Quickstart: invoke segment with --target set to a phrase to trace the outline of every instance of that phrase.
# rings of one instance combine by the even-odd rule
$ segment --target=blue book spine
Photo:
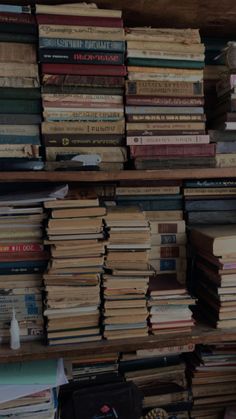
[[[176,244],[177,242],[177,238],[176,234],[168,234],[164,235],[165,234],[161,235],[161,243],[162,245],[169,244]]]
[[[0,12],[20,13],[24,12],[26,13],[30,12],[30,8],[29,6],[25,6],[9,5],[0,4]]]
[[[236,141],[228,141],[224,142],[217,142],[216,145],[216,152],[219,153],[235,153],[236,151]]]
[[[175,259],[171,259],[165,260],[166,259],[161,259],[160,262],[160,271],[175,271],[176,269],[176,261]]]
[[[39,48],[65,49],[78,49],[86,51],[102,51],[125,52],[125,41],[119,41],[97,40],[79,40],[69,39],[47,38],[39,38]]]
[[[40,137],[39,135],[33,136],[15,135],[0,135],[0,144],[4,145],[5,144],[25,144],[40,145]]]

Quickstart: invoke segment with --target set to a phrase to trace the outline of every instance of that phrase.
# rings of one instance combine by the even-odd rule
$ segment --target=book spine
[[[81,40],[69,39],[45,38],[39,37],[39,48],[56,49],[77,49],[85,51],[92,51],[125,52],[125,42],[123,41],[94,40],[85,39]]]
[[[126,94],[131,95],[140,95],[163,96],[186,97],[203,96],[203,83],[199,82],[194,83],[184,82],[169,82],[147,81],[126,81]]]
[[[80,75],[97,76],[101,75],[102,76],[126,76],[126,67],[123,65],[116,66],[110,65],[102,66],[104,65],[86,65],[80,64],[82,65],[76,64],[52,64],[42,63],[42,73],[49,74],[62,74],[66,76],[69,75]]]
[[[19,88],[10,88],[5,87],[1,88],[1,99],[14,99],[14,101],[20,99],[25,100],[27,97],[27,101],[30,100],[36,99],[41,99],[41,96],[40,89],[34,88],[26,88],[28,89],[17,87]]]
[[[7,244],[1,244],[0,247],[0,253],[6,253],[25,252],[39,252],[44,250],[44,246],[40,244],[34,243],[19,243],[15,244],[11,244],[13,245]]]
[[[161,234],[156,238],[155,242],[158,242],[159,245],[185,244],[186,240],[185,234]]]
[[[34,45],[28,44],[21,44],[6,42],[0,42],[0,61],[3,62],[20,62],[24,63],[27,62],[32,63],[36,63],[36,49]]]
[[[8,23],[27,24],[36,24],[36,21],[34,16],[30,14],[25,13],[1,12],[0,13],[0,23]]]
[[[187,69],[204,69],[204,61],[193,61],[187,60],[157,59],[135,58],[128,58],[128,64],[129,66],[148,67],[157,67]]]
[[[0,133],[0,145],[21,144],[41,145],[40,144],[40,136],[32,136],[26,135],[28,136],[18,135],[1,135]]]
[[[31,88],[38,88],[39,86],[39,80],[36,78],[30,78],[24,77],[26,78],[16,77],[0,77],[0,88],[22,88],[26,89]]]
[[[9,23],[1,23],[0,21],[0,33],[3,34],[15,33],[24,35],[37,35],[37,26],[34,24],[27,24]]]
[[[176,223],[167,223],[169,222],[161,223],[157,223],[153,224],[151,221],[151,233],[154,234],[166,234],[183,232],[181,226],[182,228],[182,222],[180,222],[181,224],[180,226],[178,222]]]
[[[96,26],[105,27],[114,27],[123,28],[123,20],[119,18],[105,17],[99,17],[99,23],[97,17],[85,16],[66,16],[54,14],[53,15],[45,14],[37,14],[36,18],[39,25],[43,24],[56,25],[54,24],[61,25],[67,25],[90,26]]]
[[[0,99],[0,113],[5,113],[28,114],[26,113],[32,114],[36,114],[41,112],[41,102],[36,100],[22,100]]]
[[[67,63],[71,64],[75,63],[84,64],[97,64],[104,65],[108,64],[115,65],[124,65],[124,55],[121,53],[110,53],[102,52],[104,53],[83,52],[76,50],[67,51],[63,52],[63,50],[39,50],[39,58],[40,62],[53,63]]]
[[[215,156],[215,144],[213,143],[211,144],[196,144],[184,145],[178,144],[177,146],[173,145],[169,146],[170,145],[150,145],[145,147],[139,146],[131,146],[130,149],[131,156],[134,158],[139,157],[157,156],[158,157],[165,156],[163,157],[170,156],[190,157],[193,156]]]
[[[60,75],[56,75],[42,74],[42,82],[43,86],[51,85],[54,86],[70,86],[73,88],[76,86],[99,87],[124,87],[124,82],[123,78],[119,77],[114,77],[104,76],[102,77],[82,75],[65,75],[67,76]]]
[[[36,34],[26,33],[14,33],[6,32],[8,33],[0,32],[0,42],[9,42],[31,44],[36,44],[37,42],[37,36]]]
[[[205,188],[220,187],[218,188],[232,187],[236,186],[236,180],[232,179],[210,179],[204,180],[206,179],[202,180],[188,180],[184,182],[184,186],[188,188],[192,188],[190,187],[197,188],[202,188],[207,187]]]
[[[209,136],[207,135],[199,135],[201,136],[195,135],[168,135],[170,136],[164,135],[166,136],[155,136],[151,137],[145,136],[133,136],[127,137],[127,145],[161,145],[170,144],[168,145],[177,144],[208,144],[209,142]]]
[[[151,122],[150,123],[146,122],[148,123],[128,123],[127,126],[127,131],[136,132],[134,131],[142,132],[149,131],[153,132],[164,131],[168,132],[169,131],[193,131],[204,130],[205,126],[205,124],[201,122],[163,122],[159,123],[159,122],[155,123]]]
[[[161,258],[159,259],[171,258],[186,257],[186,252],[185,247],[181,246],[176,246],[170,245],[172,246],[152,246],[155,254],[155,257],[151,257],[154,256],[151,252],[149,259]]]
[[[27,125],[25,124],[31,125],[40,124],[41,122],[41,115],[37,114],[0,114],[0,124],[2,124],[2,126],[7,125],[15,124],[20,125]]]
[[[5,62],[0,64],[0,77],[24,77],[27,75],[28,78],[34,78],[38,79],[38,67],[36,64],[26,63],[11,63]]]
[[[205,119],[205,115],[194,115],[188,114],[184,115],[162,114],[153,114],[149,113],[151,114],[146,114],[140,115],[130,114],[126,115],[126,118],[128,122],[186,122],[204,122],[206,118]]]
[[[6,275],[25,274],[42,273],[45,271],[46,267],[46,264],[43,268],[43,266],[27,267],[28,266],[22,267],[10,267],[12,266],[6,267],[2,267],[1,265],[3,264],[0,264],[0,275]],[[12,262],[11,263],[12,265]]]
[[[120,120],[124,117],[123,116],[122,114],[116,112],[101,116],[97,116],[91,115],[89,116],[81,115],[81,112],[68,112],[64,113],[64,112],[53,111],[49,110],[51,111],[44,111],[43,114],[45,120],[49,122],[69,121],[76,122],[76,121],[81,122],[85,121],[98,122],[102,119],[104,121],[115,121]]]
[[[159,96],[161,97],[154,96],[130,95],[130,94],[126,96],[126,104],[129,105],[135,105],[147,106],[151,105],[162,106],[200,106],[204,105],[204,99],[201,97],[195,97],[197,98],[191,97],[169,97]]]
[[[17,171],[24,170],[22,171],[39,170],[43,170],[44,166],[44,163],[39,159],[27,159],[21,158],[17,159],[13,158],[0,158],[0,170],[3,171],[9,171],[9,167],[12,171]]]
[[[62,123],[64,122],[53,123],[43,122],[42,127],[42,134],[65,134],[63,133],[70,134],[101,134],[124,134],[125,130],[125,126],[124,121],[118,121],[116,122],[92,122],[88,123],[84,122],[78,122],[72,123],[74,122]]]
[[[43,142],[46,147],[59,147],[94,146],[121,146],[125,144],[124,136],[119,136],[112,138],[104,136],[97,138],[89,138],[87,135],[87,138],[80,138],[80,136],[72,135],[64,135],[57,134],[53,135],[49,135],[45,134],[47,135],[43,135]]]

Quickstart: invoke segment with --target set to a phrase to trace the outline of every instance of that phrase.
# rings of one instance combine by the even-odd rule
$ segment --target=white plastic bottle
[[[13,307],[12,316],[10,330],[10,347],[15,350],[20,348],[20,334],[19,325],[15,315],[15,310]]]

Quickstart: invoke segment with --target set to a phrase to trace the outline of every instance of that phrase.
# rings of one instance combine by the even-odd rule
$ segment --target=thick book
[[[79,161],[79,157],[80,155],[83,161],[87,155],[87,160],[94,159],[96,156],[97,165],[102,162],[123,162],[127,161],[127,152],[125,147],[108,147],[110,148],[104,147],[88,147],[68,147],[67,148],[61,147],[50,147],[46,148],[46,159],[49,161],[57,161],[61,160],[73,159],[73,157],[77,157],[77,161]]]
[[[56,53],[56,49],[75,50],[87,51],[120,52],[125,52],[125,42],[123,41],[96,40],[84,39],[78,39],[52,38],[39,37],[39,49],[54,49]]]
[[[104,65],[108,64],[113,65],[124,65],[124,55],[123,53],[91,52],[86,52],[74,49],[65,51],[60,49],[43,49],[39,51],[39,58],[40,62],[51,63],[61,63],[76,64],[74,63],[83,64],[97,64]]]
[[[128,58],[128,64],[129,66],[152,67],[158,67],[173,68],[194,69],[204,69],[205,63],[204,65],[204,61],[179,60],[161,59],[156,59],[136,58]]]
[[[69,75],[78,75],[83,76],[81,75],[100,76],[126,76],[126,66],[122,65],[112,66],[114,65],[105,65],[107,66],[100,65],[66,64],[50,64],[42,63],[42,73],[55,75],[58,74],[62,74],[66,76]]]
[[[17,114],[7,114],[3,113],[5,114],[0,114],[0,124],[5,125],[17,124],[18,125],[31,125],[40,124],[42,119],[40,114],[21,114],[23,113]]]
[[[44,162],[40,159],[19,158],[13,158],[15,157],[9,158],[1,158],[0,156],[0,171],[29,171],[33,170],[34,171],[43,170],[44,166]]]
[[[236,141],[235,139],[235,141],[229,141],[223,142],[218,141],[216,144],[216,153],[236,153]],[[236,136],[235,138],[236,139]]]
[[[29,135],[20,135],[22,134],[16,135],[4,135],[0,134],[0,146],[3,145],[10,145],[14,144],[17,145],[23,144],[21,145],[40,145],[40,136],[38,135],[33,135],[35,136]]]
[[[42,134],[84,134],[96,134],[94,135],[101,134],[124,134],[125,130],[125,126],[124,121],[108,122],[98,121],[100,122],[58,122],[54,123],[44,122],[42,124]]]
[[[21,43],[37,44],[37,36],[36,34],[20,33],[9,32],[5,33],[6,32],[0,32],[0,42],[12,42],[21,44]]]
[[[183,144],[173,145],[166,145],[149,145],[144,147],[142,146],[131,146],[130,151],[132,158],[143,157],[149,157],[158,156],[156,157],[167,156],[173,157],[177,156],[184,157],[211,156],[215,156],[215,144],[187,144],[181,145]]]
[[[33,99],[41,99],[41,96],[40,89],[36,88],[18,88],[20,87],[14,88],[2,87],[1,90],[1,99],[13,99],[14,101],[18,99],[26,100]]]
[[[169,97],[164,96],[138,95],[133,95],[130,94],[126,95],[126,104],[128,105],[153,106],[168,106],[172,107],[181,106],[187,107],[198,106],[203,106],[204,104],[204,98],[200,97],[173,97],[175,96]]]
[[[236,210],[236,199],[222,198],[224,199],[209,199],[209,197],[204,197],[204,199],[200,199],[200,196],[199,199],[185,199],[185,210],[188,211],[200,211],[204,212],[215,211],[217,207],[217,211],[226,211],[230,212]]]
[[[191,224],[208,224],[206,225],[215,224],[235,224],[236,222],[236,215],[235,210],[231,210],[231,211],[224,210],[218,211],[218,207],[216,205],[215,208],[217,208],[217,211],[212,210],[208,211],[194,211],[188,212],[187,217],[188,223]]]
[[[22,43],[22,44],[11,42],[0,42],[0,62],[13,62],[28,63],[37,63],[36,48],[34,45],[30,44],[26,44]]]
[[[123,88],[124,84],[124,80],[123,77],[110,76],[106,76],[100,77],[102,76],[76,75],[68,75],[64,76],[55,74],[56,75],[44,74],[42,76],[42,82],[43,86],[57,86],[61,88],[66,87],[71,87],[72,89],[76,87],[87,87],[94,88],[98,87],[105,88]]]
[[[205,227],[201,227],[195,228],[191,230],[190,239],[192,244],[198,248],[199,246],[202,250],[217,256],[221,256],[226,255],[232,253],[232,249],[234,249],[236,244],[236,225],[216,226]]]
[[[89,135],[71,134],[65,134],[67,135],[59,134],[46,134],[42,136],[43,143],[47,147],[68,147],[85,146],[83,145],[92,146],[102,146],[100,147],[109,146],[120,146],[125,145],[125,139],[123,135],[118,135],[114,134],[108,135],[96,135],[87,136]]]
[[[0,113],[3,114],[9,113],[14,114],[36,114],[41,113],[41,101],[37,100],[25,99],[23,100],[19,99],[15,100],[11,99],[0,99]]]
[[[137,158],[134,160],[135,168],[138,170],[150,170],[167,169],[171,169],[186,168],[190,169],[193,167],[215,167],[215,157],[199,157],[177,158],[166,158],[162,157],[158,159],[157,157],[152,159],[150,158]]]
[[[56,25],[54,24],[60,25],[93,26],[122,28],[123,26],[123,21],[121,18],[100,16],[99,18],[94,16],[80,16],[70,15],[70,16],[55,14],[49,15],[51,14],[43,14],[37,13],[36,18],[38,24],[41,25]]]
[[[48,15],[52,14],[52,15],[56,14],[66,16],[88,16],[100,18],[101,17],[114,18],[118,18],[120,19],[122,15],[122,11],[116,10],[100,9],[96,7],[89,8],[87,7],[83,7],[79,4],[74,4],[54,5],[50,5],[36,4],[36,14],[44,14]],[[99,18],[98,21],[99,23]]]
[[[201,144],[209,144],[209,136],[207,135],[168,135],[152,136],[146,136],[142,135],[144,136],[128,136],[127,139],[127,145],[135,146],[136,145],[144,146],[151,145],[172,145]]]
[[[34,78],[38,79],[38,66],[37,64],[27,63],[21,63],[13,62],[15,63],[7,62],[2,62],[0,66],[0,77],[21,77]]]
[[[129,81],[129,79],[126,83],[126,94],[131,95],[142,95],[159,96],[159,95],[163,96],[186,97],[203,96],[203,83],[199,82],[194,83],[186,82],[168,82],[162,81],[164,82],[152,81]]]
[[[36,77],[23,77],[25,78],[14,76],[0,76],[0,88],[26,88],[24,89],[33,88],[38,88],[39,86],[39,79]]]
[[[150,114],[128,114],[127,113],[126,118],[128,122],[181,122],[201,122],[199,121],[205,122],[206,118],[205,115],[184,114],[183,115],[179,114],[152,114],[150,111]]]
[[[31,24],[36,24],[36,21],[35,16],[31,15],[33,14],[25,13],[17,13],[6,11],[5,12],[1,11],[0,12],[0,23],[8,23],[10,24],[15,23],[24,25]]]

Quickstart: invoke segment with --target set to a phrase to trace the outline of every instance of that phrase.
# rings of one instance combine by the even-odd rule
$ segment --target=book
[[[122,11],[117,10],[113,10],[101,9],[94,7],[90,8],[81,6],[77,4],[73,5],[59,5],[55,6],[38,4],[36,6],[36,14],[44,14],[48,15],[53,14],[67,16],[83,16],[107,18],[121,18]]]
[[[191,241],[195,247],[199,247],[203,250],[216,256],[221,256],[226,255],[231,252],[234,247],[236,236],[233,234],[236,234],[235,230],[234,225],[229,225],[221,226],[223,225],[217,226],[204,227],[195,228],[191,230]]]
[[[124,121],[108,122],[98,121],[100,122],[54,122],[56,123],[44,122],[42,124],[42,134],[64,134],[62,133],[71,134],[124,134],[125,128]]]
[[[34,46],[35,45],[20,43],[22,44],[11,42],[0,42],[0,62],[6,62],[31,63],[36,63],[36,50]],[[1,23],[1,19],[0,17],[0,21]]]
[[[146,95],[155,96],[172,96],[176,97],[179,96],[184,97],[203,96],[203,87],[202,83],[196,82],[198,83],[180,82],[169,82],[147,81],[131,81],[127,80],[126,83],[126,95],[141,95],[148,96]]]
[[[102,40],[81,39],[59,38],[53,38],[39,37],[39,49],[51,49],[58,50],[56,49],[75,50],[92,51],[125,52],[125,41],[114,41],[106,40],[100,39]]]
[[[39,58],[40,62],[44,63],[67,63],[72,64],[76,63],[83,64],[95,64],[104,65],[108,64],[115,65],[124,65],[124,55],[119,53],[93,52],[88,53],[80,51],[80,49],[73,49],[69,51],[65,51],[61,49],[44,49],[39,51]]]
[[[154,95],[156,96],[146,95],[139,95],[129,94],[127,95],[126,96],[126,103],[127,105],[142,106],[161,106],[166,107],[164,106],[175,107],[181,106],[186,107],[199,106],[204,105],[204,99],[201,97],[173,97],[161,96]],[[202,112],[203,114],[203,109]]]
[[[146,157],[161,156],[165,157],[168,156],[172,157],[176,156],[185,157],[198,157],[196,156],[210,157],[215,155],[215,145],[211,143],[212,144],[183,144],[185,145],[180,144],[176,145],[170,144],[172,145],[149,145],[144,147],[139,145],[130,147],[130,153],[133,158],[142,157]]]
[[[45,14],[37,13],[36,18],[39,25],[55,25],[53,24],[62,25],[66,25],[71,26],[69,25],[84,26],[93,26],[98,27],[98,18],[95,16],[91,16],[87,14],[87,16],[67,15],[61,15],[53,13],[54,14]],[[119,28],[123,28],[123,19],[116,17],[109,17],[99,16],[99,26],[104,27]]]

